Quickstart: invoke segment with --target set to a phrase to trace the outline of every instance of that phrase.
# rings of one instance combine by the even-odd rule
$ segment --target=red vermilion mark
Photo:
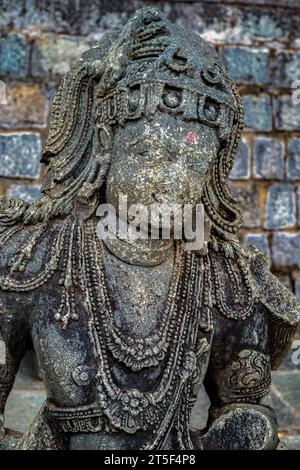
[[[186,138],[187,141],[191,144],[195,143],[197,135],[196,132],[191,132],[193,131],[189,132]]]

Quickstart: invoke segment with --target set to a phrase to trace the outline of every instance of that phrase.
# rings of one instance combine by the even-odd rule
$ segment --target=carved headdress
[[[204,190],[203,201],[207,215],[213,224],[213,228],[222,239],[234,238],[241,222],[240,214],[236,206],[236,199],[227,186],[227,180],[234,162],[243,124],[243,110],[240,98],[233,83],[227,75],[215,50],[196,34],[188,32],[169,22],[157,8],[146,8],[136,12],[121,32],[106,35],[100,43],[85,53],[63,80],[56,95],[53,106],[49,134],[42,160],[46,167],[46,175],[43,182],[43,197],[28,207],[24,205],[22,217],[26,224],[68,214],[73,210],[75,201],[82,199],[92,208],[97,204],[100,193],[99,189],[104,182],[107,169],[106,152],[98,148],[94,136],[99,129],[113,137],[115,126],[123,126],[127,121],[145,118],[150,120],[157,110],[178,115],[184,120],[195,120],[215,128],[220,140],[220,150]]]

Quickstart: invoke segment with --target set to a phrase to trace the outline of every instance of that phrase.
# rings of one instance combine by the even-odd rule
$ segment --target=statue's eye
[[[179,90],[173,89],[166,89],[163,95],[163,102],[167,107],[172,109],[176,108],[180,105],[181,101],[181,94]]]
[[[209,121],[216,121],[218,114],[218,107],[216,104],[209,101],[208,100],[205,104],[204,109],[204,114],[205,118]]]

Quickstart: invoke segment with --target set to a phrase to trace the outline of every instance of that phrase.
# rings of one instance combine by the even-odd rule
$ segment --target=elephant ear
[[[291,343],[300,321],[300,305],[297,299],[289,289],[282,285],[280,281],[269,271],[269,265],[268,258],[254,247],[250,247],[245,250],[246,255],[250,262],[250,268],[258,300],[265,306],[268,312],[269,328],[270,351],[272,368],[276,369],[282,362],[289,350]]]

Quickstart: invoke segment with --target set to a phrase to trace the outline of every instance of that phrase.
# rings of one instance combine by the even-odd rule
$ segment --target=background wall
[[[69,70],[69,65],[108,31],[123,25],[134,11],[144,5],[156,4],[175,22],[198,33],[215,45],[224,60],[230,74],[237,82],[245,103],[245,129],[237,161],[231,176],[233,188],[240,198],[244,216],[241,238],[245,244],[252,243],[272,257],[272,268],[286,286],[294,290],[300,300],[300,105],[292,103],[293,82],[300,79],[300,5],[298,0],[180,1],[162,1],[70,0],[66,1],[0,0],[0,79],[6,84],[6,93],[0,91],[0,140],[0,195],[10,195],[27,199],[38,197],[40,177],[42,173],[39,163],[40,154],[47,131],[49,109],[59,80]],[[278,410],[281,428],[292,446],[300,446],[300,369],[289,357],[284,366],[274,374],[273,396]],[[16,391],[19,397],[28,397],[28,406],[38,399],[31,388],[36,386],[22,381]],[[15,424],[16,409],[12,406],[9,417],[14,425],[20,425],[20,410]],[[14,400],[14,407],[19,404],[16,394]]]

